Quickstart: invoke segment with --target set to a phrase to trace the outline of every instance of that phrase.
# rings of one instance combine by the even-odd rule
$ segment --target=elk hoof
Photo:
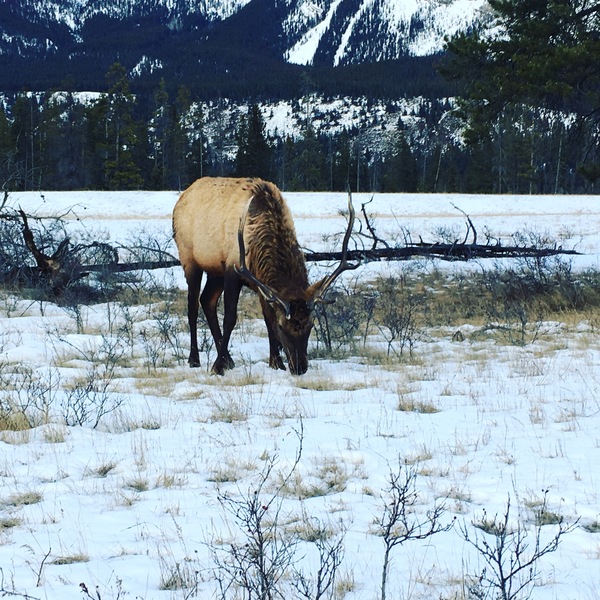
[[[279,370],[286,370],[286,368],[281,357],[279,356],[271,356],[269,360],[269,365],[272,369]]]
[[[213,365],[211,370],[211,374],[224,375],[225,370],[234,368],[235,364],[231,356],[227,355],[227,356],[218,358]]]

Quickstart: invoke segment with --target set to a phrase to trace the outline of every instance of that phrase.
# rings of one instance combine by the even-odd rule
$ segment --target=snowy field
[[[161,307],[90,306],[76,314],[71,310],[0,295],[0,376],[4,397],[47,410],[41,425],[19,431],[0,431],[0,595],[39,599],[214,598],[228,578],[216,567],[231,558],[231,543],[248,535],[230,509],[251,501],[258,487],[265,507],[264,524],[277,519],[276,535],[294,550],[294,559],[280,584],[291,599],[297,568],[309,579],[318,571],[317,551],[310,535],[318,521],[331,540],[343,539],[344,555],[332,590],[335,598],[370,600],[381,597],[384,542],[377,527],[390,500],[389,473],[416,472],[416,500],[410,514],[422,522],[436,505],[445,507],[440,522],[453,527],[420,541],[410,541],[391,549],[387,598],[469,598],[465,582],[481,574],[486,563],[461,532],[494,545],[496,538],[483,531],[496,514],[502,519],[510,497],[510,526],[528,535],[521,560],[535,550],[536,523],[542,506],[546,520],[539,537],[542,548],[557,534],[559,521],[578,524],[561,538],[558,549],[537,561],[538,578],[516,598],[600,599],[600,340],[596,319],[576,324],[548,323],[538,341],[520,348],[469,335],[475,327],[464,324],[465,342],[451,342],[456,328],[434,331],[416,346],[413,358],[381,365],[359,357],[340,360],[311,359],[308,373],[300,378],[268,369],[268,346],[263,321],[243,320],[233,334],[231,349],[237,367],[221,378],[207,374],[212,356],[201,356],[204,368],[192,370],[172,355],[178,349],[188,354],[187,332],[182,328],[175,348],[162,348],[153,333],[164,314]],[[442,231],[465,237],[465,212],[472,219],[483,243],[485,231],[508,242],[509,234],[525,230],[546,233],[583,253],[572,261],[575,268],[597,267],[600,254],[600,197],[513,197],[425,195],[377,195],[368,207],[381,238],[393,239],[407,229],[415,239],[436,240]],[[40,215],[65,214],[75,240],[81,230],[102,232],[104,239],[126,244],[144,231],[168,241],[176,192],[13,194],[11,204]],[[301,245],[313,249],[336,248],[344,228],[345,194],[287,194]],[[398,264],[366,265],[351,274],[367,278],[379,271],[394,273]],[[181,268],[155,275],[174,281],[184,295]],[[91,386],[111,368],[109,387]],[[78,394],[86,380],[95,397]],[[357,207],[371,196],[354,195]],[[472,268],[467,265],[445,264],[448,269]],[[96,413],[101,402],[106,415]],[[429,410],[405,410],[408,405]]]

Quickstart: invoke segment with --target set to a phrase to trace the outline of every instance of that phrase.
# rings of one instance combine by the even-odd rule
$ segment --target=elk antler
[[[313,303],[324,302],[323,297],[327,290],[342,272],[355,269],[360,266],[360,262],[355,264],[348,264],[347,257],[348,246],[352,231],[355,219],[355,211],[352,202],[351,192],[348,192],[348,205],[349,213],[348,226],[343,239],[341,254],[341,261],[337,268],[329,275],[323,279],[318,291],[313,299]]]
[[[250,205],[255,197],[253,195],[248,202],[240,219],[238,231],[238,242],[240,253],[240,266],[234,265],[234,268],[237,273],[256,285],[259,291],[266,301],[272,304],[277,303],[285,310],[286,319],[290,319],[291,315],[289,303],[283,299],[270,287],[258,279],[253,273],[248,270],[245,260],[245,247],[243,235],[246,219]]]

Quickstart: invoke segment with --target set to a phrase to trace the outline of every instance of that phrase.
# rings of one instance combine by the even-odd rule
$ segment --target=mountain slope
[[[475,26],[485,18],[486,0],[33,0],[0,0],[0,67],[4,74],[4,91],[34,86],[38,89],[59,86],[67,74],[77,86],[97,87],[106,71],[115,60],[123,63],[142,85],[154,85],[161,77],[171,81],[193,79],[200,85],[219,86],[221,79],[230,86],[253,79],[252,87],[259,88],[265,77],[294,79],[299,72],[293,65],[308,65],[321,68],[372,64],[433,55],[442,49],[444,36]]]
[[[334,65],[395,59],[405,54],[422,56],[438,52],[443,48],[444,37],[468,28],[485,18],[486,0],[407,0],[403,2],[396,0],[299,0],[288,18],[288,22],[293,23],[296,35],[300,29],[298,23],[304,23],[304,31],[286,52],[286,58],[291,62],[301,64],[325,63]]]

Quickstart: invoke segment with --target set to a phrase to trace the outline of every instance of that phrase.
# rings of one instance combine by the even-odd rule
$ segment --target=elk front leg
[[[261,297],[261,304],[264,318],[267,329],[269,342],[269,365],[272,369],[279,370],[286,370],[285,366],[280,353],[282,346],[275,331],[275,322],[276,316],[273,308],[269,306],[265,300]]]

